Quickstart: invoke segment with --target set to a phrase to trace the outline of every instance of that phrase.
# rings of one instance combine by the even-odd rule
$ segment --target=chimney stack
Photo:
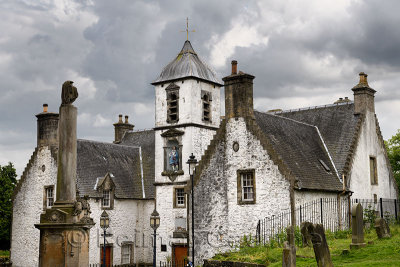
[[[231,118],[241,117],[248,118],[254,118],[253,101],[253,82],[254,76],[241,72],[237,73],[237,61],[233,59],[232,64],[232,74],[228,76],[223,78],[225,91],[225,116],[228,121]]]
[[[375,113],[374,102],[374,94],[377,92],[368,85],[367,77],[368,75],[363,72],[360,72],[359,75],[360,79],[358,84],[351,89],[354,93],[354,110],[355,114],[359,114],[363,113],[364,114],[368,111]]]
[[[37,147],[46,146],[54,146],[54,147],[58,146],[58,127],[59,115],[58,113],[48,112],[48,104],[43,104],[43,112],[36,115],[37,119]]]
[[[125,117],[125,121],[124,123],[122,119],[123,115],[119,113],[119,117],[118,122],[113,124],[114,125],[115,133],[115,138],[114,143],[118,144],[119,143],[120,143],[124,135],[127,131],[132,131],[134,127],[134,125],[133,124],[129,124],[127,114]]]

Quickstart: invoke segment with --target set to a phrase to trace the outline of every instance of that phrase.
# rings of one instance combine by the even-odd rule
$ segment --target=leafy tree
[[[1,166],[0,164],[0,250],[8,250],[10,247],[10,234],[12,210],[12,194],[17,182],[17,176],[16,171],[12,163],[7,164],[9,165]]]
[[[399,129],[396,134],[396,135],[392,136],[392,138],[385,142],[386,147],[391,166],[393,171],[396,182],[400,193],[400,129]]]

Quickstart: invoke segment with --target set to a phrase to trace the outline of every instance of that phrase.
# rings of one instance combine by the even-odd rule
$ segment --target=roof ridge
[[[316,126],[303,122],[295,120],[294,119],[285,117],[279,116],[278,115],[266,112],[255,111],[262,114],[276,117],[280,119],[282,118],[283,119],[289,120],[296,123],[302,124],[306,126],[312,127],[316,127]]]
[[[77,141],[83,141],[91,143],[96,143],[108,145],[119,147],[135,148],[139,148],[139,146],[133,146],[118,144],[112,143],[101,141],[93,140],[81,139],[77,139]]]
[[[264,113],[275,114],[279,114],[295,112],[308,110],[333,107],[348,105],[354,104],[353,100],[348,102],[332,104],[328,104],[315,106],[311,106],[302,108],[293,109],[278,111],[266,112]]]

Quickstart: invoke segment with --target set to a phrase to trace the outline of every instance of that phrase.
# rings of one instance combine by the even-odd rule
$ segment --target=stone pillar
[[[63,84],[62,93],[62,103],[60,107],[59,138],[58,167],[56,201],[51,209],[47,209],[44,213],[40,215],[40,223],[34,226],[40,230],[39,265],[41,267],[55,266],[59,267],[74,266],[88,266],[89,262],[89,247],[90,229],[94,224],[93,219],[89,218],[90,212],[90,207],[87,198],[83,199],[76,197],[76,171],[77,149],[76,131],[77,113],[77,108],[71,104],[78,96],[77,90],[69,80]]]
[[[64,205],[73,204],[76,199],[76,185],[77,151],[77,136],[76,132],[77,122],[77,108],[71,104],[63,104],[60,106],[59,137],[58,164],[56,198],[55,205]]]
[[[350,244],[350,248],[352,249],[354,248],[358,248],[366,246],[364,239],[363,217],[363,209],[362,204],[358,203],[352,207],[352,243]]]

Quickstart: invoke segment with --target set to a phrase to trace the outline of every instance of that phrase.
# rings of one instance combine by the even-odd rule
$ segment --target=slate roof
[[[275,151],[279,154],[285,164],[298,181],[297,184],[298,188],[304,188],[317,190],[338,191],[342,190],[342,185],[335,171],[334,167],[330,158],[319,135],[317,128],[311,125],[299,122],[286,118],[267,113],[263,113],[255,111],[255,115],[256,121]],[[331,171],[326,171],[320,160],[322,160]]]
[[[361,119],[361,115],[354,115],[354,102],[341,104],[322,106],[313,108],[287,111],[274,113],[277,115],[313,125],[317,126],[327,146],[331,156],[340,175],[342,174],[346,163],[346,159],[349,154],[353,139],[356,134],[357,125]]]
[[[155,197],[155,190],[154,186],[155,176],[155,130],[143,130],[141,131],[134,131],[126,132],[121,141],[121,145],[141,147],[142,151],[142,160],[145,176],[144,182],[144,186],[146,194],[146,197]]]
[[[202,61],[198,56],[191,45],[190,41],[186,40],[182,49],[175,59],[168,64],[162,71],[158,78],[151,83],[155,85],[163,82],[172,81],[182,78],[191,77],[199,78],[199,79],[210,82],[218,86],[222,86],[222,82],[217,77],[213,70],[204,63]]]
[[[102,195],[95,188],[97,181],[109,173],[115,185],[115,198],[126,198],[143,199],[140,157],[139,152],[139,148],[119,144],[107,143],[77,139],[77,185],[81,196],[86,195],[93,197],[99,197]],[[144,168],[144,176],[146,183],[154,183],[154,172],[149,173],[149,169]],[[154,191],[148,190],[145,186],[145,199],[154,198]],[[147,181],[152,179],[152,181]]]

